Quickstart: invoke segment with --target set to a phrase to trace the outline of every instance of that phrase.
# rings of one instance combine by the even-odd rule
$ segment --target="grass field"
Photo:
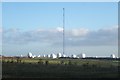
[[[19,59],[15,58],[9,58],[7,59],[3,59],[2,68],[3,79],[4,78],[117,78],[119,76],[118,71],[118,70],[119,64],[118,66],[119,61],[113,60],[100,60],[78,59],[40,59],[36,58],[36,59],[23,58]]]

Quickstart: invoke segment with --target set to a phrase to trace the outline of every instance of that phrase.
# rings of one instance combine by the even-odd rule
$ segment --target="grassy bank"
[[[118,71],[118,66],[119,68],[118,61],[108,60],[95,60],[79,59],[32,59],[24,58],[23,60],[22,58],[20,62],[17,62],[17,59],[4,59],[2,64],[3,68],[2,73],[3,71],[3,78],[32,78],[30,77],[39,78],[117,78],[119,76]]]

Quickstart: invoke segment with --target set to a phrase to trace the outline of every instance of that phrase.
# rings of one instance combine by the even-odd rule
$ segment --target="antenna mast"
[[[63,55],[65,52],[65,9],[63,7]]]

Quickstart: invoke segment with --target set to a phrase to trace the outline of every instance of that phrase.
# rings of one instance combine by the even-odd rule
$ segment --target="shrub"
[[[22,60],[19,58],[17,58],[17,63],[21,63]]]
[[[13,59],[10,63],[14,63]]]
[[[8,59],[7,63],[11,62],[9,61]]]
[[[45,64],[48,65],[49,61],[45,61]]]
[[[64,64],[64,61],[62,60],[61,59],[60,64]]]
[[[43,64],[43,63],[42,59],[39,59],[38,64]]]
[[[70,61],[69,59],[68,65],[72,65],[71,59]]]

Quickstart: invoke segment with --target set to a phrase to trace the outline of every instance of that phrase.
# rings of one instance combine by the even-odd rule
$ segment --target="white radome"
[[[32,58],[32,53],[30,51],[28,54],[29,59],[30,58]]]
[[[83,53],[76,56],[79,58],[85,58],[87,56]]]
[[[46,55],[43,55],[43,57],[46,57]]]
[[[51,57],[49,53],[47,56],[47,58],[50,58]]]
[[[115,58],[115,55],[113,54],[112,53],[110,57],[112,58]]]
[[[39,54],[37,57],[41,57]]]
[[[81,54],[82,58],[85,58],[87,56],[84,54],[85,53]]]
[[[20,57],[23,57],[23,55],[20,55]]]
[[[65,53],[64,55],[63,53],[62,57],[66,57]]]
[[[63,54],[59,53],[57,54],[57,58],[62,57],[62,55]]]
[[[72,58],[77,58],[77,56],[75,55],[71,55]]]
[[[35,58],[36,56],[37,55],[33,55],[32,58]]]
[[[56,58],[58,57],[54,54],[51,54],[50,57],[51,58],[55,59]]]
[[[32,58],[35,58],[35,56],[32,56]]]

